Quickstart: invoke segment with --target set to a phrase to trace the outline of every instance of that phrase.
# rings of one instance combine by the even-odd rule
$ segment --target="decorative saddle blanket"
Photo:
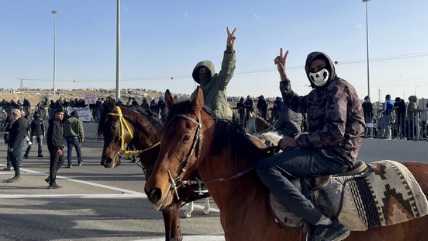
[[[426,197],[413,175],[404,165],[395,161],[385,160],[370,163],[367,171],[351,176],[332,176],[320,187],[309,192],[309,196],[312,201],[325,215],[336,219],[352,231],[363,231],[370,228],[393,225],[422,217],[428,214],[428,202]],[[303,221],[295,216],[277,202],[271,194],[271,206],[278,221],[287,226],[298,227],[303,225]],[[295,185],[300,188],[302,182],[296,180]]]

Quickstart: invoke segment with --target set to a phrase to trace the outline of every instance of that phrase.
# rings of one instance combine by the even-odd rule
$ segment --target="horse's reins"
[[[160,141],[157,142],[149,147],[142,150],[128,150],[125,141],[125,130],[127,131],[130,136],[131,141],[134,137],[134,130],[129,122],[124,116],[120,107],[115,107],[116,113],[112,112],[107,114],[109,115],[118,117],[120,125],[119,129],[121,145],[120,152],[121,153],[125,155],[133,155],[135,156],[145,152],[159,145],[160,145]],[[140,164],[136,164],[139,165],[140,167]]]
[[[197,119],[181,114],[176,116],[188,120],[197,125],[191,148],[188,153],[188,154],[179,164],[180,169],[176,177],[174,179],[169,169],[168,173],[170,185],[170,190],[173,190],[178,200],[180,200],[177,189],[183,184],[191,184],[191,181],[183,180],[182,179],[184,175],[187,168],[188,162],[189,160],[195,152],[197,144],[200,151],[201,145],[201,138],[202,140],[201,134],[202,124],[199,120],[199,116]],[[232,180],[243,176],[249,173],[254,170],[254,167],[250,167],[231,176],[227,177],[223,177],[215,178],[210,180],[204,181],[205,184],[217,182],[223,182]]]

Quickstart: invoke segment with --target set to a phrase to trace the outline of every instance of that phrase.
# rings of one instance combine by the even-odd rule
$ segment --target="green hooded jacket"
[[[80,142],[83,142],[85,138],[83,124],[81,120],[75,117],[71,117],[67,119],[64,124],[64,137],[78,137]]]
[[[205,105],[212,110],[215,115],[219,118],[231,120],[233,113],[227,101],[227,97],[226,90],[227,86],[233,75],[234,70],[236,61],[235,56],[235,51],[232,49],[226,49],[222,63],[221,69],[219,73],[215,73],[215,69],[214,65],[211,61],[207,60],[199,62],[195,67],[192,74],[194,80],[200,85],[203,90],[205,99]],[[211,78],[203,83],[199,80],[198,72],[200,67],[206,67],[210,72]]]

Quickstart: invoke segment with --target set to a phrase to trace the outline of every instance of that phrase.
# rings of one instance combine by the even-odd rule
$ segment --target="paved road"
[[[109,241],[134,240],[163,240],[163,225],[160,213],[153,210],[151,205],[143,194],[144,180],[142,173],[138,166],[128,162],[114,169],[107,169],[99,166],[99,158],[101,150],[101,141],[92,138],[85,145],[83,149],[85,163],[83,167],[74,167],[70,169],[61,169],[60,174],[63,178],[57,182],[64,187],[55,191],[46,189],[47,185],[43,180],[48,170],[48,162],[47,158],[42,159],[32,158],[25,160],[23,165],[24,171],[22,180],[15,184],[8,184],[0,183],[0,241],[25,240],[60,240]],[[418,142],[375,140],[366,140],[360,156],[365,161],[384,159],[424,161],[428,160],[428,142]],[[222,232],[217,213],[213,213],[207,216],[198,211],[192,218],[182,220],[183,231],[186,236],[185,240],[223,240],[221,236]],[[5,147],[1,144],[0,151],[0,160],[5,160]],[[11,176],[11,172],[0,172],[0,179],[5,179]]]

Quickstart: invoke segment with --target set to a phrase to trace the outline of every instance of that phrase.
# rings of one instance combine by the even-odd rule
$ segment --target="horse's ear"
[[[192,108],[197,112],[201,111],[204,105],[204,96],[202,88],[198,86],[194,93],[193,92],[192,104]]]
[[[174,104],[174,99],[171,94],[168,88],[165,92],[164,98],[167,106],[169,110],[170,108],[171,110],[171,108]]]

